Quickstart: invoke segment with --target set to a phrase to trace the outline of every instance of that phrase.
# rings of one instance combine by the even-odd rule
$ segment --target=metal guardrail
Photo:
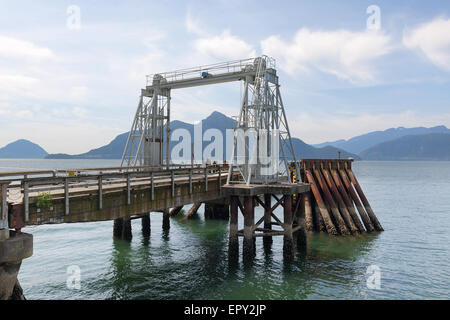
[[[0,173],[0,185],[6,186],[7,202],[12,203],[22,203],[24,207],[25,222],[29,221],[29,211],[30,201],[35,201],[41,194],[48,194],[57,198],[64,197],[66,216],[70,213],[69,199],[71,195],[81,195],[88,193],[97,192],[99,200],[98,207],[102,209],[104,192],[127,189],[127,204],[131,203],[131,189],[151,185],[151,200],[154,200],[154,190],[155,186],[171,185],[172,197],[175,197],[175,185],[181,181],[189,183],[189,194],[193,192],[193,182],[205,181],[205,191],[208,191],[208,181],[214,179],[223,180],[229,167],[227,164],[219,165],[193,165],[171,164],[170,165],[126,167],[81,168],[61,170],[43,170]]]
[[[247,59],[237,60],[190,68],[167,72],[152,74],[146,76],[146,82],[147,86],[152,85],[154,80],[158,81],[162,81],[161,84],[165,83],[169,83],[177,81],[186,80],[207,76],[210,74],[218,75],[232,73],[243,72],[246,68],[253,67],[257,67],[254,65],[256,58],[249,58]],[[274,68],[276,67],[274,58],[263,56],[267,68]]]

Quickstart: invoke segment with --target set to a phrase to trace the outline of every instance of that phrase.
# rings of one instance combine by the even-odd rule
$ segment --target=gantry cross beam
[[[275,67],[275,60],[266,56],[256,58],[239,60],[151,75],[147,76],[146,87],[142,89],[137,110],[122,157],[122,165],[130,166],[143,165],[161,165],[170,163],[170,102],[172,89],[177,89],[237,81],[243,81],[244,88],[237,125],[234,136],[232,157],[227,183],[233,183],[232,178],[233,168],[238,168],[241,174],[238,183],[244,182],[248,185],[274,183],[287,180],[291,182],[288,165],[288,160],[296,161],[284,107],[279,87],[278,78]],[[264,159],[259,156],[265,149],[265,155]],[[165,151],[166,157],[162,159]]]

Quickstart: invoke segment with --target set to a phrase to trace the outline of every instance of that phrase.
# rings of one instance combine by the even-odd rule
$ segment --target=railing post
[[[1,185],[1,190],[0,188],[1,193],[0,198],[1,203],[0,212],[0,240],[5,240],[9,238],[9,230],[8,215],[7,194],[7,190],[8,184],[6,183]]]
[[[153,202],[154,198],[154,173],[152,170],[151,175],[151,199]]]
[[[205,167],[205,191],[208,191],[208,173],[207,164]]]
[[[192,169],[189,169],[189,194],[192,194]]]
[[[25,218],[25,222],[28,222],[29,220],[29,185],[28,181],[25,181],[24,184],[24,204]]]
[[[218,168],[219,172],[218,170],[219,177],[218,179],[219,181],[219,192],[221,189],[221,167],[219,164],[219,170]]]
[[[65,193],[65,214],[68,215],[69,215],[69,188],[68,179],[66,176],[65,181],[65,187],[64,185]]]
[[[171,189],[172,197],[176,196],[175,195],[175,187],[174,176],[174,172],[175,171],[171,170]]]
[[[101,211],[102,207],[102,177],[100,174],[98,177],[98,187],[99,203],[99,208]]]
[[[130,205],[131,203],[131,196],[130,179],[130,175],[131,174],[127,173],[127,204]]]

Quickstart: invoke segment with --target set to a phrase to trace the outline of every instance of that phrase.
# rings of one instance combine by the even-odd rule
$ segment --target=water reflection
[[[113,249],[111,255],[111,261],[110,266],[112,267],[110,279],[111,299],[124,299],[128,296],[127,291],[129,280],[130,275],[133,271],[131,259],[132,259],[131,254],[131,242],[124,240],[113,239]]]
[[[146,298],[183,299],[238,298],[244,291],[248,298],[260,298],[275,299],[280,297],[298,299],[312,297],[320,298],[317,294],[317,286],[330,286],[332,291],[333,284],[340,283],[342,287],[355,287],[360,280],[361,267],[353,263],[370,250],[379,235],[364,235],[357,237],[331,237],[325,234],[308,234],[307,247],[294,246],[295,253],[292,257],[283,258],[283,237],[274,237],[272,243],[261,241],[253,242],[254,254],[246,258],[243,254],[243,237],[239,237],[238,242],[230,242],[228,235],[228,222],[217,220],[181,220],[172,218],[172,236],[170,240],[168,230],[154,231],[151,238],[136,235],[132,243],[114,239],[111,257],[111,299],[135,299]],[[239,283],[239,289],[234,288]]]

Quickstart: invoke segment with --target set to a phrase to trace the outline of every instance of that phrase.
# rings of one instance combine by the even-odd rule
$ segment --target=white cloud
[[[85,118],[87,117],[88,113],[86,109],[84,108],[79,107],[75,107],[72,109],[72,113],[75,117],[84,119]]]
[[[16,113],[16,115],[17,117],[23,119],[30,119],[34,116],[33,115],[32,111],[28,110],[21,110]]]
[[[450,71],[450,19],[438,18],[421,25],[411,30],[405,31],[403,38],[403,43],[407,48],[419,51],[420,52],[435,65],[446,70]]]
[[[8,58],[38,60],[52,58],[55,57],[53,53],[49,48],[41,47],[31,42],[9,37],[4,36],[0,36],[0,56]]]
[[[70,100],[81,101],[79,100],[83,101],[87,98],[89,91],[89,89],[85,86],[75,86],[71,88],[70,87],[69,96]]]
[[[197,34],[198,35],[205,35],[206,33],[205,29],[201,26],[199,21],[193,18],[189,10],[188,9],[186,16],[185,22],[186,28],[189,33]]]
[[[301,113],[289,121],[291,133],[293,137],[297,137],[310,144],[321,143],[327,141],[333,141],[341,139],[346,139],[369,132],[402,126],[405,127],[416,127],[421,126],[430,127],[440,125],[444,125],[450,128],[450,113],[442,114],[419,113],[412,110],[399,113],[381,113],[373,114],[369,113],[355,114],[347,114],[344,116],[324,113],[316,114]]]
[[[337,76],[342,79],[352,82],[370,82],[375,80],[375,73],[372,63],[378,58],[389,53],[391,50],[390,37],[380,31],[374,31],[354,32],[346,30],[326,31],[312,31],[306,28],[302,28],[295,35],[291,41],[284,41],[278,36],[273,36],[261,41],[262,53],[276,57],[280,62],[280,67],[289,74],[293,74],[299,71],[304,72],[314,69]]]
[[[216,59],[220,60],[229,59],[242,59],[256,56],[256,53],[252,46],[243,40],[238,37],[231,34],[229,30],[225,30],[219,35],[211,36],[197,39],[194,44],[196,49],[198,53]]]

